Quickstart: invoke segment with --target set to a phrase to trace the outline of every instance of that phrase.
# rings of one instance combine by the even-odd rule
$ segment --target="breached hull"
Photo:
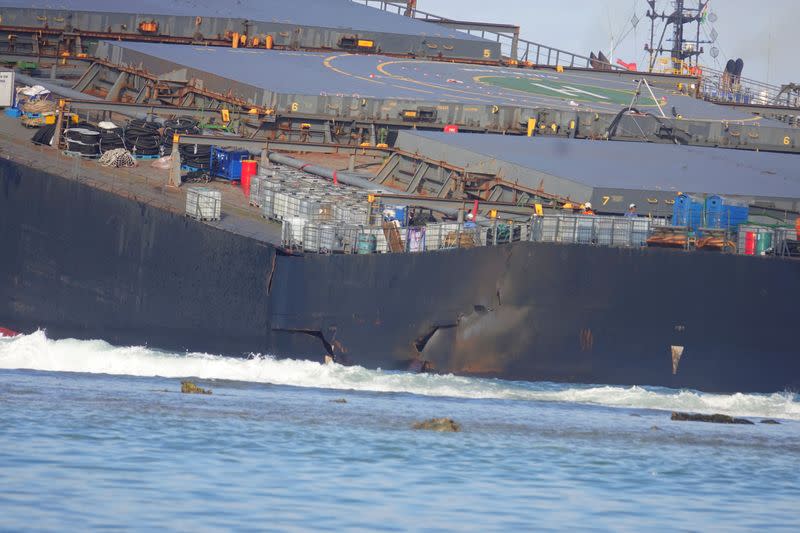
[[[262,353],[324,361],[330,354],[341,363],[388,369],[422,369],[511,379],[683,387],[712,391],[768,392],[800,387],[800,352],[796,338],[795,296],[800,293],[800,261],[652,249],[624,249],[542,243],[528,243],[420,254],[288,256],[266,243],[230,233],[71,180],[0,160],[0,238],[3,244],[0,266],[0,323],[16,329],[46,328],[51,337],[102,338],[116,344],[147,344],[157,347],[237,355]]]
[[[273,296],[273,328],[318,332],[341,361],[399,369],[417,359],[428,362],[438,371],[516,379],[618,384],[656,385],[712,391],[774,391],[800,387],[800,350],[795,340],[792,295],[800,294],[800,263],[794,261],[669,250],[608,248],[542,243],[519,243],[491,248],[446,251],[430,254],[278,258]],[[277,344],[285,356],[294,352]],[[319,357],[327,347],[320,343]]]

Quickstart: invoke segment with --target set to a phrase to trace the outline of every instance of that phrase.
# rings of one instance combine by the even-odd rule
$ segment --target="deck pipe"
[[[50,91],[52,93],[70,99],[77,99],[102,100],[102,99],[65,87],[53,82],[53,80],[49,80],[37,78],[17,72],[15,75],[15,80],[17,83],[21,83],[32,86],[35,85],[39,85]]]
[[[356,187],[367,190],[388,193],[396,193],[399,191],[378,185],[371,181],[366,177],[354,173],[337,171],[329,168],[305,162],[281,153],[274,152],[270,152],[269,157],[270,161],[310,173],[330,180],[334,180],[334,173],[339,182]]]
[[[15,82],[32,86],[39,85],[45,88],[54,94],[64,98],[76,100],[88,100],[103,101],[103,99],[62,86],[50,79],[45,79],[37,78],[17,72],[15,75]],[[145,113],[130,112],[126,113],[120,112],[119,114],[133,118],[148,119],[149,115]]]

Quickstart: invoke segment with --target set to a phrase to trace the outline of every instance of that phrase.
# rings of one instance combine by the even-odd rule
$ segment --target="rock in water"
[[[442,432],[459,432],[461,428],[460,424],[449,418],[435,418],[424,421],[415,423],[411,427],[416,430],[428,430]]]
[[[181,381],[181,392],[189,394],[212,394],[212,390],[207,390],[198,386],[190,381]]]
[[[692,421],[729,424],[738,424],[753,425],[753,422],[747,419],[737,418],[722,414],[714,414],[710,415],[700,414],[694,414],[678,412],[673,412],[671,416],[671,420],[676,421]]]
[[[780,425],[780,422],[776,421],[778,420],[769,419],[768,419],[761,420],[760,424],[779,425]]]
[[[343,403],[341,404],[347,403],[347,400],[344,398],[339,398],[337,399],[333,399],[329,401],[332,403]]]

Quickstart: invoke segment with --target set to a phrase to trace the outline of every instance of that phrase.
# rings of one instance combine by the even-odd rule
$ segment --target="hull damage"
[[[291,324],[287,329],[318,331],[342,351],[334,353],[341,361],[387,368],[402,368],[409,362],[429,363],[437,371],[511,379],[590,383],[655,385],[716,391],[777,391],[800,386],[800,356],[793,333],[790,295],[800,292],[800,264],[796,262],[705,253],[647,249],[638,250],[541,243],[518,243],[504,246],[421,254],[279,258],[277,292],[272,299],[273,328]],[[292,347],[276,344],[282,355],[292,355]]]
[[[322,361],[331,356],[339,362],[372,368],[425,370],[510,379],[662,386],[716,391],[769,392],[800,387],[800,351],[797,347],[791,295],[800,294],[800,261],[651,249],[623,249],[527,242],[508,245],[418,254],[400,254],[287,256],[268,244],[188,220],[179,215],[6,160],[0,160],[0,239],[4,244],[0,267],[0,323],[25,332],[42,326],[51,337],[101,338],[116,344],[144,344],[172,350],[202,351],[240,356],[255,352]]]

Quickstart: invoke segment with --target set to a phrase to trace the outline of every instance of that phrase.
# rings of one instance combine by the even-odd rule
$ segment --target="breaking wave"
[[[51,340],[41,330],[29,335],[0,339],[0,369],[15,369],[174,378],[191,377],[331,389],[384,392],[480,399],[498,399],[561,402],[599,405],[611,407],[675,410],[743,416],[800,419],[800,396],[788,392],[769,394],[710,394],[693,391],[658,388],[518,382],[461,377],[450,375],[432,375],[390,372],[337,365],[325,365],[309,361],[258,356],[248,359],[231,358],[199,353],[178,354],[159,351],[144,347],[115,347],[103,341]]]

